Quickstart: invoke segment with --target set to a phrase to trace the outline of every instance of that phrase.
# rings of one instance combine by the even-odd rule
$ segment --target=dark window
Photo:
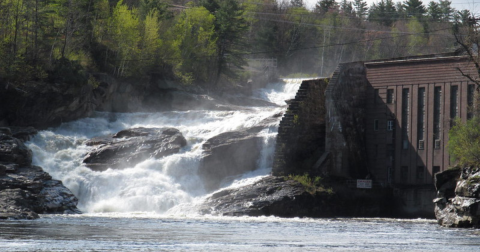
[[[425,88],[419,88],[418,91],[418,106],[417,135],[417,139],[420,140],[424,140],[425,122]]]
[[[379,122],[378,119],[375,119],[374,122],[374,130],[377,131],[378,131],[379,126]]]
[[[458,115],[458,86],[451,86],[450,101],[450,118],[453,119],[457,117]]]
[[[386,149],[386,156],[388,160],[386,160],[393,164],[394,158],[394,145],[392,144],[387,144]]]
[[[417,167],[417,171],[416,175],[417,181],[422,182],[423,182],[424,176],[424,170],[425,170],[424,166],[419,166]]]
[[[410,104],[409,101],[410,94],[409,91],[411,91],[407,88],[402,89],[402,135],[403,149],[408,149],[408,143],[409,123]]]
[[[380,98],[379,93],[379,89],[374,89],[374,104],[380,103],[379,102]]]
[[[434,92],[434,139],[438,141],[441,137],[441,123],[440,125],[441,119],[441,98],[442,92],[441,87],[435,87]]]
[[[394,89],[388,89],[387,92],[387,104],[392,104],[394,101],[394,96],[393,98],[394,93]]]
[[[402,166],[400,172],[401,170],[400,179],[401,177],[401,182],[406,183],[408,182],[408,166]]]
[[[393,120],[388,120],[387,123],[387,130],[389,131],[393,131],[395,127],[395,121]]]
[[[468,109],[467,118],[470,119],[473,117],[474,107],[474,101],[475,89],[475,85],[471,84],[469,84],[467,90],[467,99]]]

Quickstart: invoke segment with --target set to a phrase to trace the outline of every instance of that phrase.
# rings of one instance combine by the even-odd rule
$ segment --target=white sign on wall
[[[357,188],[362,188],[371,189],[372,187],[372,180],[365,180],[357,179]]]

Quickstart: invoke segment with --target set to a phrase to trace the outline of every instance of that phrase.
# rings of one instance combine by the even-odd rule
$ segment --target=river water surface
[[[237,187],[251,183],[270,174],[278,125],[278,121],[265,125],[262,121],[284,111],[284,106],[265,107],[246,107],[233,111],[176,111],[156,113],[138,113],[120,114],[98,113],[93,117],[63,124],[57,128],[41,131],[27,144],[34,152],[34,164],[41,166],[55,178],[61,180],[79,199],[79,209],[85,214],[77,215],[43,215],[41,219],[30,221],[0,221],[0,251],[480,251],[480,234],[475,230],[446,229],[429,220],[359,219],[286,219],[271,217],[240,217],[202,216],[196,211],[197,207],[209,194],[203,190],[203,183],[196,174],[202,157],[202,145],[206,140],[223,132],[241,130],[262,124],[266,128],[259,133],[263,140],[256,170],[224,181],[223,187]],[[158,159],[148,159],[132,167],[120,170],[93,171],[82,165],[82,159],[91,147],[85,146],[84,142],[92,137],[114,133],[131,127],[173,127],[179,129],[189,143],[177,154]],[[293,98],[301,80],[292,80],[284,83],[272,84],[256,93],[255,97],[285,106],[285,100]]]
[[[472,229],[449,229],[438,226],[434,221],[428,220],[360,219],[286,219],[271,217],[242,217],[232,218],[205,216],[189,217],[180,217],[154,216],[142,213],[136,214],[131,213],[127,215],[104,214],[94,215],[86,214],[74,216],[44,216],[40,219],[32,221],[3,221],[0,226],[0,251],[437,251],[480,251],[480,232]]]

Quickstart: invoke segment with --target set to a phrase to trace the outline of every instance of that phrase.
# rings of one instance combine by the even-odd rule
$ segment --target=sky
[[[458,10],[468,9],[472,12],[477,16],[479,16],[480,14],[480,0],[451,0],[452,4],[452,7]],[[305,4],[306,3],[307,7],[313,7],[318,0],[304,0]],[[379,0],[366,0],[369,6],[373,3],[376,3],[381,1]],[[423,4],[428,7],[428,3],[432,0],[422,0]],[[397,2],[400,0],[393,0],[393,2]],[[341,0],[337,0],[338,3]],[[402,2],[405,0],[401,0]],[[435,1],[438,2],[438,0]]]

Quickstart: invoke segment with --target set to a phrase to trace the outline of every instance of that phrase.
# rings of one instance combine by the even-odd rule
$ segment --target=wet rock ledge
[[[213,194],[204,201],[199,209],[202,214],[207,214],[229,216],[266,216],[289,217],[309,217],[320,218],[325,217],[329,218],[334,217],[384,217],[391,216],[391,194],[385,190],[372,192],[373,191],[363,191],[353,190],[337,183],[325,184],[330,190],[317,190],[313,192],[297,181],[278,176],[267,176],[252,184],[244,187],[220,190]]]
[[[434,201],[435,205],[435,215],[440,225],[447,227],[480,227],[480,168],[472,167],[456,167],[449,169],[435,175],[435,184],[437,191],[437,197]]]
[[[55,213],[67,214],[70,213],[80,213],[76,206],[79,200],[63,185],[61,181],[53,180],[51,176],[40,167],[32,165],[32,151],[26,147],[23,141],[28,139],[31,135],[37,132],[31,128],[3,128],[0,128],[0,219],[34,219],[39,217],[38,214]]]

